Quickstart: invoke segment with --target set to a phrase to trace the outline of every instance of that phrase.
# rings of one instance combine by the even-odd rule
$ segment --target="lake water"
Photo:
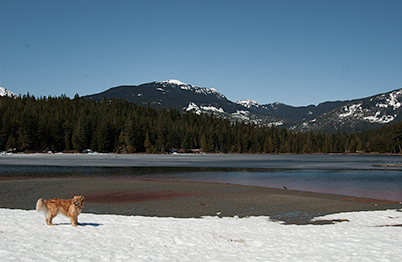
[[[402,201],[402,171],[398,169],[371,169],[367,168],[361,169],[340,169],[326,168],[325,164],[320,162],[321,168],[317,169],[296,168],[288,169],[283,164],[281,168],[221,167],[172,166],[159,167],[155,166],[105,166],[83,165],[79,166],[37,165],[24,165],[4,164],[0,165],[0,179],[15,177],[103,177],[127,179],[144,180],[183,181],[221,183],[245,185],[273,188],[296,190],[344,195],[398,201]]]

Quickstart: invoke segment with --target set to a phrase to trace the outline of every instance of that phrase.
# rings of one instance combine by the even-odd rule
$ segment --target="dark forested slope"
[[[74,100],[63,96],[59,97],[36,98],[32,96],[26,95],[22,97],[0,97],[0,150],[44,152],[42,151],[79,151],[90,149],[100,152],[108,152],[131,153],[139,152],[158,153],[168,152],[172,149],[201,149],[206,152],[259,153],[307,153],[316,152],[329,153],[362,152],[401,153],[402,127],[402,122],[376,130],[353,133],[335,133],[330,135],[316,132],[299,133],[282,128],[278,129],[274,127],[260,126],[250,123],[234,122],[208,114],[199,115],[190,111],[181,113],[176,109],[158,109],[148,106],[141,106],[123,99],[107,99],[100,101],[92,101],[75,96]]]

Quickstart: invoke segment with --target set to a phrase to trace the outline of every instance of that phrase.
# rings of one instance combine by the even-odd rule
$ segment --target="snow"
[[[171,80],[164,81],[161,83],[166,83],[180,85],[188,85],[178,80],[174,79],[169,79]]]
[[[349,106],[347,105],[343,107],[343,111],[345,111],[346,112],[338,115],[340,116],[338,117],[343,118],[351,116],[358,117],[362,110],[361,105],[362,107],[362,103],[358,103],[358,104],[349,105]]]
[[[393,107],[393,110],[396,110],[400,108],[401,106],[401,102],[398,100],[402,98],[402,88],[401,90],[397,90],[392,92],[388,94],[384,94],[380,97],[383,101],[383,104],[379,103],[376,105],[379,107],[383,107],[387,108],[388,106]]]
[[[242,121],[250,121],[249,115],[249,111],[243,110],[236,110],[236,112],[231,114],[232,116],[233,117],[238,119]]]
[[[258,123],[258,121],[250,118],[250,112],[245,110],[236,110],[236,112],[231,114],[232,117],[240,121],[242,121],[252,123],[257,125]]]
[[[277,122],[272,122],[266,125],[269,127],[276,126],[282,126],[284,124],[283,121],[275,121]]]
[[[219,109],[213,106],[203,106],[199,107],[198,105],[193,102],[189,102],[189,105],[185,108],[184,109],[185,111],[189,111],[193,110],[196,114],[200,115],[202,113],[202,109],[204,111],[210,111],[220,113],[224,113],[224,110],[221,108],[219,108]]]
[[[324,216],[315,220],[337,219],[350,221],[324,225],[285,225],[263,216],[243,218],[231,217],[211,217],[180,219],[172,218],[108,215],[100,215],[84,213],[79,216],[80,225],[72,228],[68,218],[60,215],[54,219],[55,226],[46,226],[43,214],[35,211],[0,209],[0,256],[3,261],[176,261],[402,261],[402,227],[397,225],[402,225],[402,213],[395,210],[343,213]]]
[[[262,119],[257,118],[251,114],[250,113],[249,111],[245,110],[236,110],[236,112],[235,113],[231,113],[231,117],[240,121],[242,121],[250,123],[257,125],[261,125]],[[267,122],[271,120],[266,120],[264,124],[265,125],[269,127],[276,126],[280,126],[284,124],[282,121],[275,121]]]
[[[189,106],[188,104],[187,108],[184,108],[186,112],[187,111],[193,111],[191,110],[195,111],[196,114],[200,115],[201,113],[201,111],[198,105],[193,102],[189,102]]]
[[[243,99],[245,100],[241,100],[234,103],[244,106],[243,107],[249,108],[253,106],[253,107],[257,107],[261,106],[255,101],[250,99]]]
[[[243,115],[248,115],[249,113],[249,111],[243,110],[236,110],[236,114]]]
[[[213,106],[201,106],[201,109],[208,111],[211,111],[220,113],[224,113],[224,110],[221,108],[219,108],[219,109]]]
[[[394,121],[397,116],[397,113],[392,114],[388,114],[382,109],[392,108],[393,112],[399,109],[402,105],[400,101],[398,101],[402,99],[402,90],[398,90],[385,94],[381,95],[378,99],[379,101],[375,106],[376,108],[380,108],[375,113],[369,116],[364,117],[362,118],[372,123],[375,122],[385,124]]]
[[[356,119],[359,119],[367,121],[371,123],[375,123],[386,124],[394,121],[397,116],[397,111],[402,105],[400,101],[398,101],[402,99],[402,90],[397,90],[392,92],[375,97],[370,99],[370,103],[374,100],[378,101],[375,105],[363,109],[363,102],[352,104],[346,105],[342,107],[342,112],[337,116],[340,118],[348,118],[352,117]],[[392,114],[388,109],[392,107]]]
[[[178,80],[172,79],[171,80],[163,81],[158,83],[167,84],[172,84],[176,85],[181,89],[189,91],[192,91],[198,94],[209,95],[214,95],[220,99],[224,99],[226,97],[225,96],[218,92],[215,88],[211,88],[199,87],[191,85],[186,84]]]
[[[395,119],[396,115],[395,116],[389,115],[382,115],[380,111],[378,111],[372,116],[363,117],[363,119],[364,119],[372,123],[380,123],[385,124],[391,122]]]
[[[0,96],[4,96],[15,97],[18,96],[6,88],[2,87],[0,87]]]

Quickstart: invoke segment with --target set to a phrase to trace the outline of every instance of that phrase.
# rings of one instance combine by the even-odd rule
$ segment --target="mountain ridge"
[[[242,121],[259,125],[282,127],[298,132],[318,131],[328,133],[343,131],[351,132],[377,128],[401,120],[402,89],[398,89],[366,98],[322,102],[317,105],[297,106],[292,106],[277,102],[269,104],[260,104],[254,100],[246,99],[233,102],[229,100],[215,89],[185,84],[181,81],[172,79],[165,81],[147,83],[136,86],[118,86],[97,94],[90,95],[83,97],[92,100],[96,100],[116,98],[125,98],[129,101],[144,105],[149,105],[158,109],[165,108],[174,108],[183,112],[192,111],[198,114],[208,113],[234,121]],[[390,103],[394,105],[392,112],[386,109]],[[350,111],[359,110],[359,114]],[[383,109],[378,111],[379,107]]]
[[[145,106],[149,106],[159,109],[168,109],[173,108],[183,112],[191,111],[197,114],[211,114],[234,121],[242,121],[259,125],[283,127],[296,132],[308,132],[312,131],[328,133],[341,132],[355,132],[378,128],[402,121],[402,88],[364,98],[350,100],[326,101],[317,105],[297,106],[292,106],[277,102],[266,104],[262,104],[250,99],[246,99],[233,102],[214,88],[200,87],[187,84],[175,79],[134,85],[124,85],[110,88],[102,92],[85,96],[81,98],[92,100],[119,98]],[[0,95],[13,94],[12,92],[4,88],[0,88]]]
[[[320,116],[314,119],[299,124],[291,128],[292,130],[304,132],[313,131],[318,131],[326,133],[336,131],[343,131],[347,132],[356,131],[362,131],[368,129],[375,129],[383,126],[402,121],[402,89],[397,89],[386,93],[380,94],[365,98],[353,100]]]

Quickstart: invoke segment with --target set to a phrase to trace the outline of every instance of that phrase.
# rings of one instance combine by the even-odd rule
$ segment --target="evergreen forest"
[[[72,100],[64,95],[57,97],[44,97],[36,98],[28,94],[17,98],[5,97],[0,97],[0,151],[25,152],[81,152],[88,149],[99,152],[130,153],[164,153],[179,149],[183,150],[200,149],[204,152],[239,153],[290,153],[294,154],[313,153],[401,153],[402,131],[402,122],[375,130],[371,130],[355,133],[347,133],[341,132],[329,134],[311,132],[307,133],[296,133],[283,128],[270,127],[241,122],[234,122],[211,115],[198,115],[192,112],[186,112],[182,113],[174,109],[163,109],[157,110],[149,106],[140,106],[125,100],[117,99],[98,101],[89,101],[76,95]]]

